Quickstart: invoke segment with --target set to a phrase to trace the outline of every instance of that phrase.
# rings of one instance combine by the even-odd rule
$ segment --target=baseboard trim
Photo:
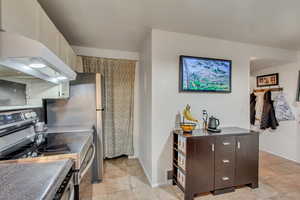
[[[128,156],[128,159],[138,159],[138,157],[134,155],[132,156]]]
[[[145,168],[143,162],[141,162],[141,161],[138,157],[139,163],[140,163],[145,174],[147,178],[149,183],[150,183],[151,187],[153,187],[152,180],[151,181],[150,177]]]
[[[260,149],[260,151],[263,151],[274,155],[288,160],[291,161],[292,161],[296,163],[300,164],[300,161],[299,161],[292,159],[285,157],[287,156],[280,155],[280,154],[269,151],[268,150]]]
[[[158,187],[172,185],[172,180],[168,180],[167,182],[161,183],[156,183],[152,184],[152,186],[153,188]]]
[[[152,188],[159,187],[163,186],[172,185],[172,180],[167,180],[167,182],[159,183],[152,183],[152,182],[149,175],[145,169],[144,165],[143,164],[140,159],[141,158],[138,158],[139,162],[140,163],[145,174],[149,183],[150,183],[150,185]]]

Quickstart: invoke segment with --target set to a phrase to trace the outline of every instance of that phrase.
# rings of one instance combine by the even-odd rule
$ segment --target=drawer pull
[[[212,152],[216,151],[215,150],[215,145],[213,144],[211,144]]]
[[[230,145],[230,142],[223,142],[223,145],[226,146]]]
[[[228,181],[229,179],[229,177],[222,177],[223,182],[224,181]]]
[[[223,163],[229,163],[231,161],[227,160],[223,160]]]
[[[240,149],[241,147],[241,145],[239,141],[237,143],[237,148]]]

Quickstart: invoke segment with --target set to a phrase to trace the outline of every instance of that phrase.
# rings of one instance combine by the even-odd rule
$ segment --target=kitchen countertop
[[[63,133],[71,132],[75,133],[73,132],[92,132],[94,131],[92,126],[75,126],[77,125],[73,126],[57,126],[49,125],[47,130],[46,133],[60,133],[64,132]]]
[[[73,163],[71,160],[62,160],[58,161],[49,162],[33,163],[22,163],[4,164],[0,164],[0,183],[1,187],[0,192],[0,200],[52,200],[57,190],[63,181],[65,177],[69,171],[72,167]]]
[[[67,145],[70,150],[70,152],[62,154],[52,155],[47,155],[39,157],[27,158],[23,158],[15,160],[8,160],[0,161],[0,165],[2,163],[18,163],[46,161],[52,161],[66,159],[71,159],[75,161],[75,169],[79,169],[83,161],[84,157],[83,157],[89,149],[91,143],[92,145],[93,141],[93,136],[91,132],[62,132],[60,133],[49,133],[47,136],[48,144],[58,145],[65,144]]]
[[[220,133],[215,133],[206,131],[202,129],[196,129],[191,133],[193,134],[185,133],[181,130],[174,130],[174,133],[178,134],[182,134],[185,137],[194,137],[211,136],[218,136],[235,135],[246,135],[258,133],[250,130],[237,127],[220,127],[221,131]]]
[[[24,105],[22,106],[0,106],[0,111],[7,111],[14,110],[25,109],[38,108],[42,108],[42,105],[39,106],[35,105]]]
[[[70,154],[76,155],[77,162],[76,163],[76,168],[79,168],[84,158],[81,156],[85,155],[88,150],[90,146],[90,144],[93,144],[93,136],[91,132],[63,132],[61,133],[51,133],[47,135],[48,144],[58,145],[65,144],[69,147],[70,151]],[[66,154],[62,154],[59,156],[68,155]]]
[[[70,133],[72,132],[68,133],[52,133],[47,135],[48,144],[58,145],[65,144],[69,147],[71,153],[81,153],[87,145],[92,143],[93,137],[93,136],[91,133],[87,132],[78,132]]]

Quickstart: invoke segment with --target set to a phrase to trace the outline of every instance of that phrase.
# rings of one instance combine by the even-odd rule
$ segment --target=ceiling
[[[72,45],[133,51],[138,51],[140,46],[141,41],[145,38],[147,32],[153,28],[165,30],[199,35],[229,40],[282,48],[294,50],[300,50],[300,25],[299,21],[300,17],[300,0],[39,0],[41,4],[53,21],[66,37]]]
[[[250,65],[250,74],[252,74],[258,71],[263,69],[272,67],[283,66],[293,62],[293,61],[284,60],[280,59],[266,58],[258,58],[260,59],[255,59],[251,60]]]

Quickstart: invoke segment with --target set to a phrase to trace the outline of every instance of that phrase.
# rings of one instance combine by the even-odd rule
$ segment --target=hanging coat
[[[263,110],[264,104],[264,93],[258,92],[253,94],[256,96],[255,113],[255,121],[254,125],[260,127]]]
[[[272,99],[271,98],[271,91],[267,91],[264,95],[264,102],[262,115],[261,119],[261,123],[260,128],[263,129],[271,128],[272,129],[276,129],[278,125],[279,125],[275,115],[275,112]]]
[[[254,93],[256,97],[256,101],[255,110],[256,111],[255,118],[257,122],[260,122],[262,117],[264,102],[264,93],[258,92],[259,93]]]
[[[255,124],[255,120],[256,112],[255,108],[256,106],[256,95],[253,93],[251,93],[250,98],[250,122],[253,126]]]
[[[290,106],[289,105],[284,96],[281,92],[280,94],[275,97],[274,101],[274,105],[276,117],[278,121],[295,120],[295,117]]]

